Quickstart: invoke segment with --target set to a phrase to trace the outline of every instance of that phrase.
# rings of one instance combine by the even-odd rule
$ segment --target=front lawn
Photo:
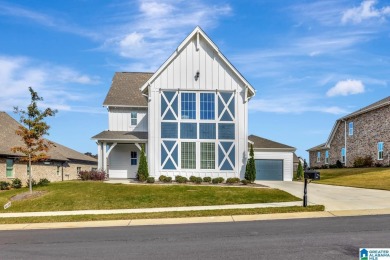
[[[142,208],[167,207],[220,205],[235,204],[266,203],[278,202],[299,201],[300,199],[290,194],[280,190],[264,188],[199,186],[179,185],[135,185],[113,184],[98,182],[67,181],[63,182],[52,183],[48,186],[34,188],[40,190],[47,191],[47,193],[41,197],[19,201],[13,201],[11,207],[6,210],[0,208],[0,213],[11,212],[57,211],[77,210]],[[22,192],[26,192],[27,188],[0,192],[0,207],[8,202],[11,197]]]
[[[327,184],[334,185],[356,187],[365,188],[386,190],[390,190],[390,168],[380,168],[375,167],[371,168],[352,168],[330,169],[319,169],[321,179],[318,181],[312,181],[315,183]]]

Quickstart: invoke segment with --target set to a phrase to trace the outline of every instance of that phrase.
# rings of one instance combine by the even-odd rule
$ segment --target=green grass
[[[212,210],[198,211],[163,212],[159,213],[145,213],[123,214],[92,215],[61,216],[49,217],[32,217],[10,218],[0,218],[0,224],[10,224],[33,223],[63,222],[95,221],[110,220],[150,219],[167,218],[199,217],[221,216],[244,215],[264,214],[281,213],[306,212],[324,211],[324,206],[320,205],[316,205],[314,206],[303,207],[295,206],[291,207],[269,208],[243,209]]]
[[[371,168],[352,168],[330,169],[319,169],[321,180],[317,181],[314,181],[314,183],[328,184],[333,185],[345,186],[365,188],[374,189],[386,190],[390,190],[390,168],[380,168],[375,167]]]
[[[202,186],[176,185],[135,185],[113,184],[98,182],[67,181],[69,182],[62,182],[52,183],[48,186],[34,188],[37,190],[44,190],[48,192],[41,197],[19,201],[12,202],[12,206],[6,210],[0,207],[0,213],[11,212],[56,211],[77,210],[140,208],[169,207],[219,205],[281,202],[296,201],[300,199],[288,193],[276,189],[260,188],[253,188]],[[23,189],[6,191],[0,193],[0,205],[3,205],[15,194],[28,191],[24,187]]]

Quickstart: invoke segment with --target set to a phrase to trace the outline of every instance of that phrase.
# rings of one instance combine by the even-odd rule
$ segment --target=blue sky
[[[90,137],[108,128],[107,110],[101,107],[115,71],[155,71],[171,54],[182,40],[198,25],[206,32],[224,54],[256,89],[257,93],[250,103],[250,133],[293,146],[297,148],[297,154],[307,158],[306,149],[326,141],[336,119],[389,95],[390,57],[390,1],[378,0],[345,0],[295,1],[291,0],[223,1],[172,1],[168,0],[150,1],[107,1],[91,0],[43,1],[39,0],[19,1],[0,1],[0,110],[12,113],[13,106],[25,107],[29,102],[28,86],[32,86],[45,100],[41,107],[48,106],[59,109],[59,113],[48,121],[51,126],[49,139],[60,143],[82,152],[96,153],[96,145]]]

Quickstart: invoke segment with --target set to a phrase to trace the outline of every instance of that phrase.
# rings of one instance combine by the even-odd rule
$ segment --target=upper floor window
[[[325,151],[325,164],[329,164],[329,151]]]
[[[181,93],[181,118],[184,119],[196,119],[196,94],[194,93]]]
[[[383,160],[383,156],[384,144],[383,142],[378,142],[377,146],[378,148],[378,160]]]
[[[136,126],[137,124],[137,112],[131,112],[131,126]]]
[[[201,93],[200,96],[200,119],[207,120],[214,120],[215,118],[215,94],[213,93]]]
[[[317,162],[321,162],[320,161],[321,154],[318,150],[317,155]]]
[[[352,136],[354,131],[354,126],[353,122],[350,122],[349,125],[349,135]]]
[[[341,150],[341,162],[344,163],[345,162],[345,158],[346,152],[344,146]]]

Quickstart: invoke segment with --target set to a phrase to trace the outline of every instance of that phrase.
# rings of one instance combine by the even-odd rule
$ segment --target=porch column
[[[107,162],[106,153],[106,149],[107,143],[105,142],[103,142],[102,153],[102,162],[103,170],[106,171],[107,171]]]
[[[104,156],[103,158],[102,148],[102,144],[101,142],[97,142],[98,149],[97,147],[98,153],[98,167],[99,171],[101,169],[103,169],[103,160]]]

